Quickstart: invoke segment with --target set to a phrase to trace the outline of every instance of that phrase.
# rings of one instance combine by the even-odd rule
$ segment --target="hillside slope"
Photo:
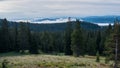
[[[66,29],[67,23],[63,22],[64,23],[58,23],[44,24],[34,23],[30,23],[29,26],[32,31],[39,31],[37,32],[46,31],[64,31]],[[95,24],[94,24],[87,22],[82,21],[81,23],[81,27],[84,29],[89,30],[97,30],[101,28],[101,27]],[[15,26],[16,23],[17,23],[18,28],[19,26],[19,22],[13,22],[9,22],[9,26],[11,27]],[[72,23],[72,27],[74,28],[75,22],[74,20]],[[4,19],[0,19],[0,25],[1,27],[2,20]]]

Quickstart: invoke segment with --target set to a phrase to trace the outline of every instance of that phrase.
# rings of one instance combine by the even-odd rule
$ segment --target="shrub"
[[[6,60],[7,59],[3,60],[2,64],[2,68],[9,68],[7,67],[8,61]]]
[[[99,52],[97,52],[96,57],[96,62],[100,62]]]

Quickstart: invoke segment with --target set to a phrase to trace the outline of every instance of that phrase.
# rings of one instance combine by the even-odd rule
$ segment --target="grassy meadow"
[[[8,53],[4,54],[0,54],[0,67],[2,67],[2,63],[5,59],[7,62],[6,66],[9,68],[110,68],[110,64],[111,66],[110,62],[109,64],[105,64],[105,58],[103,57],[100,58],[100,62],[98,62],[100,63],[96,62],[96,57],[94,56],[87,56],[87,55],[84,57],[75,57],[71,56],[57,55],[44,55],[38,54],[40,55],[34,55],[24,54],[24,55],[12,53]]]

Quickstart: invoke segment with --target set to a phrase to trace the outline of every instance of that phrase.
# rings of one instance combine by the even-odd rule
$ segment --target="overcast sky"
[[[106,15],[120,15],[120,0],[0,0],[0,18],[23,18],[40,17],[55,17],[74,16],[76,17],[81,16],[79,17],[83,16],[96,16],[97,14],[97,16],[101,15],[99,16]]]

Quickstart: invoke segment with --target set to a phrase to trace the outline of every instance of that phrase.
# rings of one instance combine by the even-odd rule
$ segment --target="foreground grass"
[[[94,62],[96,61],[96,57],[94,56],[76,57],[78,58],[71,56],[65,56],[49,55],[27,55],[13,54],[9,53],[11,54],[1,54],[0,57],[1,55],[0,60],[0,65],[5,58],[8,62],[7,66],[9,67],[7,68],[110,68],[110,64],[106,64],[104,63],[104,59],[105,58],[101,57],[101,61],[100,63]]]

